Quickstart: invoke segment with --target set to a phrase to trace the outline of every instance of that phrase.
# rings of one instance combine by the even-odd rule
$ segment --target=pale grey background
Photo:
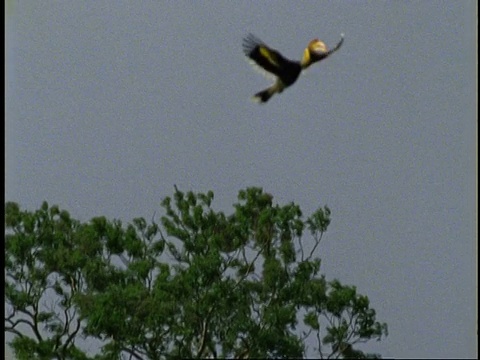
[[[82,221],[101,214],[127,222],[140,215],[150,219],[164,197],[173,193],[173,183],[183,190],[215,191],[215,208],[229,212],[239,190],[248,186],[261,186],[281,203],[297,202],[307,215],[326,203],[332,210],[332,221],[321,248],[322,272],[329,278],[358,286],[358,292],[368,295],[380,321],[389,323],[390,337],[364,348],[387,357],[477,357],[476,259],[476,40],[476,5],[474,1],[371,2],[329,1],[203,1],[19,1],[6,9],[6,200],[19,202],[23,208],[37,209],[43,200],[57,204]],[[290,58],[299,59],[306,44],[317,36],[332,47],[345,32],[345,43],[337,54],[308,70],[294,86],[261,107],[248,99],[270,83],[252,69],[242,54],[241,40],[250,31]]]

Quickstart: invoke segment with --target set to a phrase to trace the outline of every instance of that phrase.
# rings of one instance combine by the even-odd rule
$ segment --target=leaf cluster
[[[174,195],[163,200],[164,215],[156,222],[138,218],[125,226],[119,221],[97,216],[84,223],[72,219],[66,211],[44,203],[35,213],[23,210],[15,203],[5,203],[5,298],[7,305],[4,328],[16,336],[12,344],[18,358],[99,359],[129,358],[152,359],[223,357],[247,358],[326,357],[376,357],[353,348],[356,344],[387,335],[387,326],[376,321],[376,313],[370,306],[368,297],[358,294],[355,287],[342,285],[338,280],[328,282],[320,272],[319,246],[330,223],[331,210],[324,206],[305,219],[298,205],[291,203],[282,206],[274,203],[272,195],[254,187],[240,191],[232,213],[227,215],[212,208],[213,192],[202,193],[184,192],[175,187]],[[103,344],[96,356],[80,350],[80,338],[95,339]],[[317,343],[312,350],[306,346],[313,341]],[[24,326],[33,334],[28,336]]]

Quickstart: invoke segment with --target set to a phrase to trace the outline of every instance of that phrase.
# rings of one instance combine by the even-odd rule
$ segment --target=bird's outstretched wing
[[[259,66],[268,72],[273,74],[277,76],[281,76],[285,68],[291,61],[282,56],[278,51],[269,47],[259,39],[252,34],[250,34],[243,39],[243,48],[245,55],[255,62]]]

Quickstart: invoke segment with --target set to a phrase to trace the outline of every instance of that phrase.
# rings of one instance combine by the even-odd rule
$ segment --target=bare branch
[[[74,341],[74,340],[80,329],[81,325],[81,321],[77,319],[77,324],[75,330],[69,335],[64,344],[64,348],[67,348],[72,343],[73,345]]]
[[[18,330],[13,328],[7,329],[7,327],[5,327],[5,331],[7,331],[16,335],[22,338],[24,337],[24,334]]]
[[[301,235],[299,238],[298,236],[298,240],[301,253],[301,260],[303,263],[304,259],[304,252],[302,240],[302,239]]]
[[[34,306],[34,315],[32,319],[33,321],[33,325],[32,329],[34,332],[39,342],[44,340],[40,333],[39,328],[38,316],[39,312],[38,301],[40,300],[37,300],[37,302]]]
[[[319,237],[317,238],[316,236],[315,240],[315,244],[310,253],[308,257],[307,256],[307,260],[310,260],[312,258],[313,254],[320,243],[321,240],[323,235],[323,232],[321,232]]]
[[[233,288],[234,291],[238,285],[250,275],[250,271],[253,267],[256,261],[259,257],[263,251],[263,248],[257,252],[257,254],[249,265],[244,275],[239,278]],[[248,263],[245,253],[244,254],[244,261]]]
[[[31,322],[28,320],[22,318],[20,319],[15,320],[17,321],[8,320],[8,323],[12,324],[9,326],[5,326],[5,331],[16,333],[17,330],[15,329],[17,325],[21,324],[25,324],[28,325],[35,333],[35,326],[33,322]]]
[[[136,354],[135,350],[124,347],[123,346],[122,351],[123,351],[127,352],[130,356],[131,359],[132,357],[132,356],[136,359],[140,360],[144,360],[143,359],[140,355]]]
[[[203,353],[205,349],[207,340],[208,322],[208,318],[204,320],[202,324],[202,331],[200,343],[200,348],[197,353],[197,357],[199,358],[201,358],[203,357]]]

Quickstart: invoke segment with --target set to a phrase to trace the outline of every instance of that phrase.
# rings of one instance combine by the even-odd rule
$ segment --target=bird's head
[[[323,59],[329,55],[329,51],[325,43],[317,39],[313,39],[308,45],[304,52],[301,62],[302,68],[306,68],[314,63],[319,61]]]

